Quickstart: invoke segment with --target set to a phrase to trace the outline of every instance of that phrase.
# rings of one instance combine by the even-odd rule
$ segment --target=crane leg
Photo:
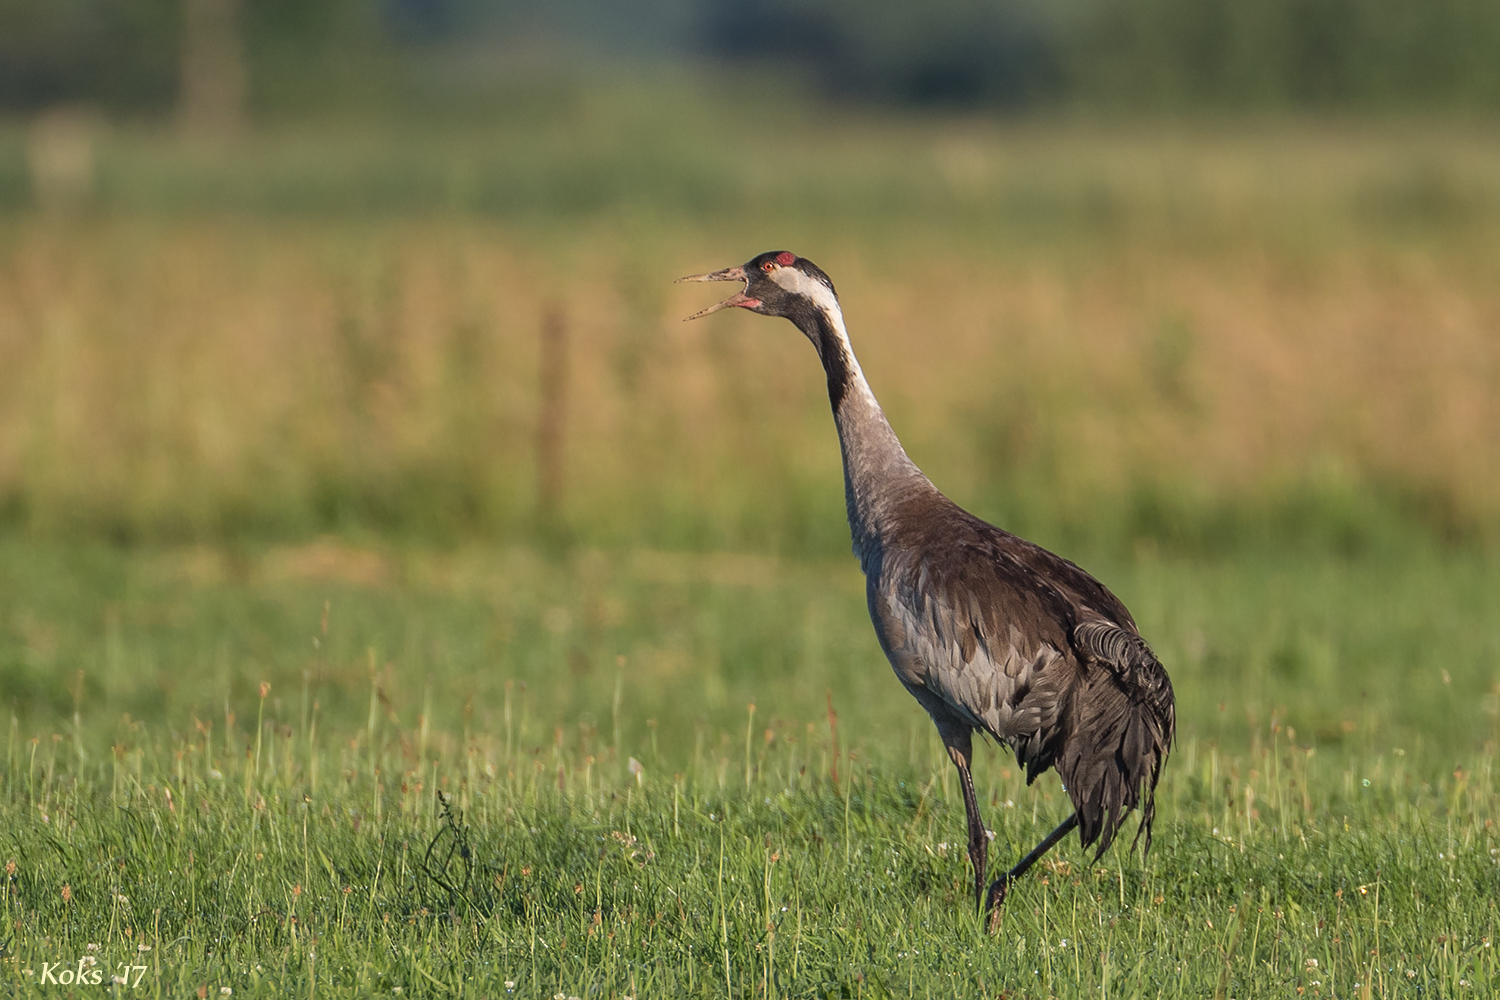
[[[1000,905],[1004,900],[1010,883],[1018,879],[1028,871],[1042,856],[1076,827],[1079,821],[1076,811],[1067,818],[1013,868],[990,885],[985,902],[985,908],[990,917],[990,928],[992,932],[998,928],[1000,917]]]
[[[958,771],[966,810],[968,829],[968,854],[974,870],[974,885],[976,908],[983,903],[987,871],[987,851],[989,838],[980,815],[969,766],[972,758],[972,742],[970,730],[966,727],[961,729],[940,726],[939,731],[950,757]]]

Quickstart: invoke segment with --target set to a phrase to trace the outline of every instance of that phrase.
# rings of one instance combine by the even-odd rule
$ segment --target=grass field
[[[560,562],[526,550],[384,551],[325,542],[263,551],[66,549],[26,542],[5,545],[2,599],[11,610],[5,694],[33,711],[12,722],[5,765],[10,981],[31,992],[47,962],[145,965],[145,984],[164,996],[220,991],[348,996],[380,993],[549,996],[760,995],[1120,996],[1395,995],[1484,996],[1494,985],[1500,865],[1495,754],[1500,732],[1495,569],[1481,560],[1138,560],[1101,570],[1140,613],[1178,688],[1181,740],[1163,783],[1155,849],[1146,861],[1117,849],[1096,865],[1069,843],[1011,895],[1002,934],[989,939],[969,908],[961,798],[930,725],[889,673],[870,634],[854,565],[662,553],[581,553]],[[998,859],[1015,858],[1065,815],[1066,799],[1052,776],[1028,789],[1006,755],[982,751],[977,775]]]
[[[14,995],[83,995],[77,970],[149,995],[1224,997],[1484,996],[1496,992],[1500,715],[1500,255],[1500,133],[1487,123],[1004,124],[804,114],[767,125],[662,87],[552,93],[486,129],[284,128],[213,149],[127,126],[99,138],[94,191],[74,207],[28,208],[23,128],[0,128],[0,695],[11,708],[3,769],[4,981]],[[871,633],[844,523],[838,453],[815,360],[794,332],[748,316],[678,323],[706,301],[669,281],[774,246],[791,246],[835,275],[864,366],[914,457],[955,499],[1082,562],[1124,598],[1174,678],[1181,740],[1164,774],[1153,853],[1085,858],[1070,840],[1012,893],[999,936],[987,936],[967,902],[962,799],[930,724],[890,674]],[[975,770],[1000,866],[1064,818],[1065,797],[1051,774],[1028,789],[1006,755],[989,748]],[[546,350],[564,359],[549,389],[538,374]]]

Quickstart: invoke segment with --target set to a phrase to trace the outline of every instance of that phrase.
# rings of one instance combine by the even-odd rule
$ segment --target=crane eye
[[[765,272],[769,273],[775,269],[777,265],[774,261],[764,261],[760,268]]]

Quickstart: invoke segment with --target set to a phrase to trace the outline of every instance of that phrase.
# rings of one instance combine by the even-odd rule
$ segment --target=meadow
[[[1494,758],[1500,728],[1493,567],[1457,558],[1354,562],[1141,559],[1101,569],[1133,606],[1175,676],[1183,734],[1162,785],[1155,845],[1147,860],[1118,848],[1096,863],[1067,843],[1010,895],[1000,936],[988,937],[968,898],[962,799],[931,726],[890,676],[870,635],[854,566],[691,554],[588,552],[557,560],[515,549],[383,550],[321,542],[248,554],[197,548],[136,552],[8,542],[0,589],[14,617],[6,655],[11,701],[43,706],[11,724],[5,758],[7,977],[17,993],[43,995],[42,973],[96,957],[109,978],[135,966],[152,995],[242,994],[535,996],[774,995],[1241,996],[1484,995],[1493,988],[1500,850]],[[1028,788],[1004,752],[981,750],[976,776],[999,859],[1017,857],[1066,814],[1054,777]]]
[[[1485,122],[926,122],[810,109],[775,120],[723,114],[721,99],[663,87],[545,91],[487,126],[281,125],[223,146],[194,145],[140,124],[98,133],[92,186],[69,204],[29,204],[25,128],[0,128],[0,689],[11,709],[2,782],[6,989],[18,996],[82,994],[79,969],[122,995],[721,996],[1483,996],[1495,991],[1500,858],[1495,758],[1500,742],[1500,402],[1500,132]],[[1096,862],[1068,841],[1011,894],[999,935],[989,936],[966,899],[962,800],[930,724],[891,676],[871,633],[844,522],[838,454],[816,361],[793,330],[747,315],[678,322],[707,301],[672,277],[738,262],[775,245],[812,257],[835,277],[865,369],[917,463],[958,501],[1083,563],[1124,598],[1174,678],[1180,722],[1149,857],[1116,848]],[[988,748],[975,769],[997,866],[1025,851],[1066,814],[1055,776],[1028,788],[1005,753]]]

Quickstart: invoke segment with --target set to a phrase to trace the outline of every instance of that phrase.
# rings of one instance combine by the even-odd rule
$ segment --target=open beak
[[[677,282],[739,281],[749,283],[742,265],[703,274],[687,276],[677,279]],[[729,307],[740,307],[753,308],[760,305],[760,300],[752,298],[739,291],[722,301],[685,318],[685,321],[696,319]]]

